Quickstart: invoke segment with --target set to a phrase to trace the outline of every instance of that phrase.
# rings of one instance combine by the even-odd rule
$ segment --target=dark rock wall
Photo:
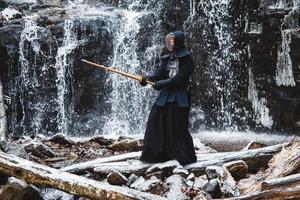
[[[187,46],[192,51],[196,66],[191,88],[193,103],[191,114],[191,124],[194,132],[201,128],[213,129],[297,131],[300,124],[300,98],[299,94],[300,58],[299,6],[295,5],[297,1],[236,0],[220,1],[184,1],[180,0],[146,1],[129,5],[127,1],[106,0],[100,1],[87,0],[88,5],[99,6],[106,5],[139,11],[147,9],[150,13],[139,18],[140,31],[137,36],[138,56],[142,64],[147,66],[156,64],[155,58],[149,60],[145,55],[147,48],[153,44],[153,40],[162,45],[164,41],[164,35],[173,30],[182,30],[186,32]],[[11,103],[8,102],[8,111],[9,131],[14,134],[31,134],[38,133],[51,134],[61,131],[62,126],[66,126],[69,134],[89,135],[104,124],[111,111],[108,95],[111,89],[107,84],[107,74],[85,66],[79,60],[83,58],[110,65],[114,47],[114,31],[110,21],[104,18],[80,19],[80,16],[70,18],[62,7],[68,1],[45,1],[30,6],[26,4],[12,5],[12,2],[2,1],[3,8],[8,5],[15,6],[23,14],[23,18],[1,22],[0,35],[0,46],[1,78],[4,84],[5,94],[11,98]],[[66,85],[63,91],[59,90],[57,63],[59,48],[63,46],[65,30],[65,20],[71,20],[73,25],[71,30],[79,42],[64,59],[67,61],[65,80]],[[31,15],[39,11],[40,18],[36,19],[38,39],[22,41],[22,34],[25,27],[24,15]],[[283,79],[279,72],[288,68],[279,68],[289,64],[288,54],[290,58],[293,78]],[[28,66],[26,74],[21,66],[20,47],[25,49]],[[58,109],[61,105],[58,99],[58,92],[63,92],[66,116],[62,116]],[[40,44],[40,51],[35,53],[33,45]],[[146,118],[148,109],[139,118]],[[140,73],[145,73],[150,68],[144,68]],[[46,7],[51,7],[50,11],[42,11]],[[279,84],[279,83],[291,81],[286,84]],[[286,64],[278,66],[278,62]],[[140,124],[146,120],[138,120]],[[280,52],[283,56],[279,59]],[[143,105],[146,110],[148,105]]]

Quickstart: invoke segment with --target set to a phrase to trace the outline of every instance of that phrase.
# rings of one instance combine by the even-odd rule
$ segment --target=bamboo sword
[[[124,76],[138,81],[141,82],[143,77],[141,76],[128,73],[116,70],[117,69],[110,68],[103,65],[101,65],[88,61],[84,59],[81,60],[81,61],[91,65],[95,67],[103,69],[107,71],[108,71]],[[151,85],[155,85],[155,83],[147,80],[146,83]]]

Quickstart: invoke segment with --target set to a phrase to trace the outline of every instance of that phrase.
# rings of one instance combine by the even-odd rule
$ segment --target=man
[[[190,82],[190,77],[192,74],[194,69],[194,65],[191,54],[186,48],[184,42],[185,37],[183,32],[179,31],[175,31],[166,36],[166,42],[167,54],[161,56],[161,61],[160,65],[154,74],[144,77],[140,83],[144,86],[146,85],[146,80],[155,82],[154,89],[161,91],[157,99],[150,112],[144,138],[144,148],[140,160],[148,163],[162,162],[175,159],[184,165],[189,163],[196,162],[195,152],[192,138],[188,130],[188,119],[190,108],[190,95],[187,89]]]

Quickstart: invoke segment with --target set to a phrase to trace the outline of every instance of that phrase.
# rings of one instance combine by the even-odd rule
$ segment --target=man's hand
[[[147,80],[149,80],[145,77],[142,77],[142,81],[141,79],[140,84],[142,86],[146,86],[147,84]]]
[[[163,81],[158,81],[154,83],[156,84],[152,86],[154,89],[158,91],[162,89],[163,87],[162,83],[163,85]]]

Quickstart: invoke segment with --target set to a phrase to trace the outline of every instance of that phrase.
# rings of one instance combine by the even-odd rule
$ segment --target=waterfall
[[[252,104],[252,107],[256,116],[256,120],[258,124],[262,124],[265,127],[271,129],[273,124],[273,122],[272,118],[269,113],[269,110],[266,104],[267,104],[267,102],[265,98],[259,98],[259,97],[256,86],[254,80],[253,74],[251,68],[249,70],[249,79],[248,94],[248,98]]]
[[[290,46],[289,46],[291,42],[291,31],[293,30],[283,30],[281,34],[282,34],[281,38],[282,38],[281,48],[278,49],[278,58],[277,63],[276,78],[276,82],[278,86],[295,86],[295,83],[293,73],[292,62],[289,52],[290,54]]]
[[[104,129],[104,133],[109,134],[121,135],[134,134],[139,134],[143,133],[148,113],[150,109],[151,101],[151,92],[149,89],[141,87],[138,82],[113,74],[110,74],[108,80],[108,84],[111,83],[112,89],[110,93],[111,114],[107,116],[107,120]],[[121,26],[115,34],[114,49],[111,66],[119,70],[135,74],[141,74],[146,73],[146,69],[142,67],[141,58],[138,57],[138,36],[140,29],[139,19],[149,13],[143,10],[141,11],[135,11],[130,9],[123,12]],[[149,47],[146,52],[151,55],[154,50]],[[133,5],[137,5],[136,2],[129,6],[129,9]]]
[[[58,131],[65,134],[68,133],[68,128],[69,120],[68,113],[73,111],[72,110],[68,111],[67,107],[72,107],[70,106],[66,106],[67,103],[71,104],[71,102],[66,102],[67,88],[68,71],[71,70],[72,66],[72,62],[68,59],[70,55],[77,46],[78,42],[76,37],[76,33],[74,33],[72,29],[74,25],[72,20],[67,20],[65,21],[64,30],[64,37],[63,42],[61,47],[59,47],[57,52],[56,59],[55,67],[57,73],[56,86],[58,90],[57,98],[58,108],[59,117],[58,118]]]
[[[222,128],[227,127],[231,128],[235,127],[235,123],[233,119],[238,114],[239,110],[233,97],[234,91],[238,84],[235,79],[232,62],[240,59],[240,51],[233,49],[236,42],[234,38],[234,32],[229,24],[231,17],[230,10],[231,4],[231,0],[208,0],[204,1],[201,1],[199,5],[205,16],[206,25],[207,29],[204,29],[202,34],[205,40],[206,49],[209,53],[210,56],[209,63],[210,72],[214,87],[211,91],[216,94],[218,100],[217,105],[212,105],[218,114],[216,120]]]
[[[292,60],[290,56],[290,44],[292,39],[291,34],[298,26],[298,20],[294,19],[293,15],[298,12],[297,11],[299,3],[296,2],[298,1],[293,1],[293,6],[290,12],[284,17],[283,22],[281,26],[281,44],[278,50],[277,68],[276,73],[276,82],[278,86],[292,86],[292,87],[296,85],[294,78],[293,71],[293,65]],[[285,30],[284,27],[289,27]]]
[[[42,55],[41,47],[39,41],[40,38],[38,32],[39,27],[37,25],[35,19],[34,15],[25,19],[24,24],[24,28],[22,32],[20,41],[19,46],[19,50],[20,54],[19,61],[21,67],[20,84],[21,88],[22,106],[22,111],[23,113],[21,122],[21,126],[23,129],[23,133],[25,133],[31,129],[42,132],[41,125],[42,116],[44,111],[45,103],[40,100],[35,101],[30,98],[35,95],[39,91],[37,91],[40,86],[40,74],[37,73],[37,69],[32,68],[32,64],[36,64],[38,57]],[[33,54],[33,63],[28,59],[32,52]],[[29,125],[24,124],[30,119],[29,115],[33,116],[31,120],[28,121]],[[31,113],[27,112],[30,109]]]

